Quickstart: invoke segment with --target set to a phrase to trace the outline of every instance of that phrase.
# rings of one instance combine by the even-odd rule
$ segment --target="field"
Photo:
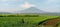
[[[32,15],[34,14],[30,15],[21,15],[23,14],[15,15],[11,14],[7,15],[8,14],[4,14],[0,15],[0,27],[38,27],[36,25],[40,22],[46,20],[46,19],[50,19],[55,18],[60,16],[48,15]]]

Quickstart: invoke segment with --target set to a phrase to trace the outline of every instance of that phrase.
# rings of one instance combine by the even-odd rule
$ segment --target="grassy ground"
[[[52,18],[59,17],[57,16],[53,16],[45,15],[41,15],[38,17],[0,17],[0,27],[36,27],[37,24],[42,21],[47,19]],[[23,18],[24,22],[23,24],[22,20]]]

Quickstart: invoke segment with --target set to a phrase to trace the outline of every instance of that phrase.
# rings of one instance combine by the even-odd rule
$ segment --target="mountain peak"
[[[27,8],[30,9],[38,9],[35,7],[29,7],[31,8]]]
[[[37,8],[35,7],[29,7],[32,8]]]
[[[22,13],[41,13],[45,12],[41,10],[34,7],[31,7],[24,10],[20,11],[17,12]]]

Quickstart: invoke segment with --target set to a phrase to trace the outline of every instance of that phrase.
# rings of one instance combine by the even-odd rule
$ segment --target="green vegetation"
[[[3,14],[1,15],[0,16],[0,27],[36,27],[36,26],[38,23],[47,19],[54,18],[58,17],[59,16],[55,16],[49,15],[51,16],[47,15],[32,15],[34,14],[29,15],[17,14],[5,14],[7,15]]]

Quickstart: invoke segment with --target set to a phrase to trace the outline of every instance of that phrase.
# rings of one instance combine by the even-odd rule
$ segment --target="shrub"
[[[9,15],[6,17],[16,17],[16,15]]]
[[[0,17],[5,17],[1,15],[0,15]]]
[[[25,15],[25,17],[39,17],[39,15]]]

